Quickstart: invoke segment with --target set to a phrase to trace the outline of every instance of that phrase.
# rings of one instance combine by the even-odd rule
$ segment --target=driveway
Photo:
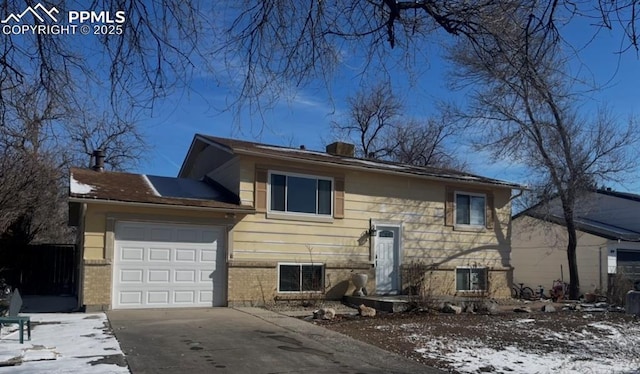
[[[207,308],[205,309],[110,311],[107,315],[133,374],[186,372],[190,374],[219,372],[236,373],[391,373],[442,373],[438,370],[430,368],[370,345],[306,322],[258,308]]]

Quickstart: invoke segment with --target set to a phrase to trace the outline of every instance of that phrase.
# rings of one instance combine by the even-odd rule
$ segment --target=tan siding
[[[459,231],[444,225],[445,183],[413,178],[352,171],[345,172],[344,219],[335,219],[330,222],[313,222],[291,219],[269,219],[265,213],[248,216],[236,225],[234,232],[234,259],[241,261],[308,261],[312,257],[314,262],[355,261],[367,261],[370,251],[369,238],[367,232],[370,220],[403,222],[404,261],[421,261],[448,267],[477,265],[504,269],[509,267],[509,246],[506,238],[510,217],[510,189],[493,190],[495,208],[495,228],[479,231]],[[250,160],[241,162],[243,168],[253,168],[255,163]],[[470,190],[469,186],[450,184],[453,189]],[[291,163],[281,165],[276,163],[272,168],[297,167]],[[240,176],[252,176],[252,170],[242,170]],[[252,187],[248,180],[242,180],[247,183],[241,190]],[[331,172],[320,168],[319,174]],[[264,160],[260,160],[260,166],[264,167]]]
[[[511,261],[514,268],[514,283],[523,283],[535,289],[542,284],[547,291],[551,286],[553,281],[563,276],[565,281],[569,282],[568,264],[566,248],[567,242],[566,227],[538,220],[529,217],[523,216],[513,220],[512,247]],[[578,232],[578,242],[577,255],[581,288],[581,292],[589,292],[596,288],[606,289],[606,279],[601,276],[600,269],[607,264],[601,264],[600,254],[606,247],[606,239],[586,233]]]

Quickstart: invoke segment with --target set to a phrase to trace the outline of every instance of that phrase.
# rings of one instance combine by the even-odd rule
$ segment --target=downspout
[[[602,266],[602,258],[604,253],[606,253],[607,252],[603,252],[603,247],[599,247],[599,251],[598,255],[599,259],[599,267],[598,265],[599,272],[598,270],[599,276],[599,287],[600,291],[604,290],[602,280],[602,275],[603,271]]]

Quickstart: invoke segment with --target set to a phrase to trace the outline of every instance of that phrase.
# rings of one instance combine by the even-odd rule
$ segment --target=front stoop
[[[370,296],[344,296],[342,301],[348,304],[358,306],[362,304],[380,311],[392,313],[403,312],[409,310],[409,302],[407,296],[378,296],[372,295]]]

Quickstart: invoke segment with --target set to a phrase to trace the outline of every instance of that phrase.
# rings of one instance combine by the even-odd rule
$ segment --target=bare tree
[[[255,99],[267,96],[270,103],[291,88],[307,84],[318,78],[329,81],[337,69],[355,58],[361,68],[357,72],[365,81],[372,75],[389,74],[401,70],[415,76],[428,66],[425,48],[447,39],[446,35],[490,53],[492,45],[484,45],[485,38],[512,13],[528,14],[526,18],[517,20],[522,23],[524,45],[534,35],[548,43],[557,44],[564,41],[560,26],[575,20],[587,20],[594,28],[586,31],[595,34],[602,28],[622,30],[623,49],[628,47],[637,48],[637,4],[633,0],[612,2],[601,0],[595,2],[490,0],[462,1],[357,0],[346,2],[333,0],[313,1],[301,3],[296,0],[247,0],[235,3],[228,11],[230,21],[226,26],[224,42],[218,51],[224,55],[232,80],[239,74],[243,77],[238,94],[239,100],[248,99],[252,105]]]
[[[460,134],[460,122],[454,121],[451,117],[444,115],[437,119],[418,120],[404,115],[405,108],[403,103],[392,91],[390,83],[379,83],[371,88],[366,86],[347,99],[348,107],[347,113],[342,121],[338,120],[332,122],[332,128],[338,137],[346,138],[356,143],[356,154],[362,157],[399,162],[419,166],[446,167],[462,169],[464,165],[456,159],[452,150],[446,141]]]
[[[101,118],[91,114],[97,107],[94,101],[85,101],[86,108],[80,111],[74,106],[67,106],[49,93],[46,89],[35,84],[24,84],[2,92],[8,99],[2,113],[3,124],[0,129],[0,236],[14,244],[48,240],[69,240],[66,226],[68,179],[68,167],[78,165],[87,165],[92,147],[105,149],[109,155],[109,166],[114,169],[123,169],[136,163],[146,145],[134,122],[124,120],[130,114],[122,112],[120,116],[108,115],[108,104]]]
[[[558,46],[546,38],[544,30],[531,34],[527,21],[531,17],[525,12],[516,12],[504,17],[504,22],[492,24],[492,29],[478,41],[482,48],[466,45],[456,45],[451,50],[451,60],[457,64],[455,78],[476,87],[466,118],[476,124],[482,131],[478,144],[497,158],[515,161],[527,165],[535,177],[539,195],[545,202],[556,196],[559,201],[568,236],[567,252],[570,278],[570,294],[573,299],[578,296],[580,284],[576,256],[577,238],[575,218],[576,201],[581,194],[605,180],[620,177],[621,173],[633,170],[638,166],[631,151],[640,137],[634,120],[622,125],[606,111],[580,114],[580,102],[586,98],[577,90],[580,82],[568,75],[562,52]]]
[[[366,86],[347,99],[348,111],[344,121],[332,121],[332,129],[339,134],[356,140],[356,154],[362,157],[382,159],[387,157],[392,153],[394,145],[389,142],[388,135],[399,126],[403,107],[402,102],[393,93],[388,83],[379,83],[372,87]]]
[[[448,141],[460,136],[465,126],[446,115],[436,118],[430,118],[421,122],[415,119],[408,119],[406,123],[396,128],[391,137],[395,144],[391,157],[394,161],[419,166],[428,166],[464,170],[466,166],[456,155],[455,149]]]

